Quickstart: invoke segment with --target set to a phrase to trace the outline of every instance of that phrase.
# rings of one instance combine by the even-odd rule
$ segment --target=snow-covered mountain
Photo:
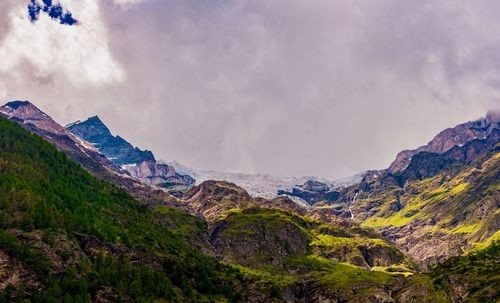
[[[279,191],[292,191],[294,187],[302,184],[308,181],[318,181],[332,187],[334,183],[330,180],[313,177],[280,177],[263,174],[237,173],[221,172],[213,170],[199,170],[189,167],[178,162],[174,161],[174,162],[167,163],[172,166],[180,173],[188,174],[196,179],[196,184],[200,184],[204,181],[210,180],[231,182],[245,189],[251,195],[256,197],[273,198],[277,197]]]
[[[176,168],[176,172],[189,175],[196,179],[196,185],[208,180],[225,181],[233,183],[245,189],[251,196],[272,199],[282,195],[288,196],[297,203],[310,205],[315,203],[317,199],[327,196],[338,188],[352,185],[361,181],[365,174],[364,172],[355,175],[351,177],[343,178],[336,181],[311,176],[301,177],[282,177],[263,174],[235,173],[221,172],[213,170],[198,170],[182,164],[178,162],[174,161],[167,164]],[[318,187],[311,187],[310,184],[316,184]]]

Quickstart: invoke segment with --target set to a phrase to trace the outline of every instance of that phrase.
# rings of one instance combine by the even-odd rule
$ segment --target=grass
[[[398,266],[376,266],[371,268],[372,271],[375,271],[387,273],[392,275],[408,277],[414,274],[414,271],[413,271],[409,269],[404,266]]]
[[[392,200],[383,204],[380,208],[381,215],[370,217],[362,223],[362,226],[378,228],[377,227],[391,226],[400,227],[408,224],[417,218],[425,218],[429,216],[425,211],[426,207],[445,200],[462,192],[468,187],[468,183],[462,181],[462,176],[445,183],[447,185],[439,185],[442,181],[440,176],[434,177],[415,182],[410,185],[412,191],[419,192],[416,195],[407,197],[406,195],[402,196],[401,201],[403,207],[400,211],[396,212],[389,210],[389,205]],[[454,232],[460,233],[462,231],[459,230]],[[431,188],[438,186],[435,190]]]
[[[272,273],[268,271],[254,269],[247,267],[230,263],[225,263],[233,268],[239,270],[243,274],[245,278],[253,281],[259,284],[269,285],[269,284],[277,286],[282,287],[293,284],[296,280],[296,277],[289,274],[285,272],[279,273],[281,274],[276,273]]]
[[[353,238],[341,237],[337,237],[325,234],[319,234],[310,244],[314,246],[325,247],[340,248],[348,246],[354,246],[366,244],[370,244],[382,246],[390,246],[388,243],[380,239],[364,238],[359,237]]]
[[[392,275],[384,272],[367,270],[347,263],[336,262],[317,256],[310,255],[298,257],[288,260],[288,265],[291,266],[309,270],[314,274],[320,275],[319,282],[335,288],[346,288],[361,284],[389,284],[396,281]]]
[[[476,233],[478,230],[480,226],[480,224],[473,224],[469,225],[466,225],[458,226],[450,231],[453,234],[467,234]]]
[[[163,222],[170,227],[173,232],[187,239],[193,238],[196,235],[198,235],[207,231],[207,227],[206,223],[202,220],[177,209],[161,205],[157,205],[153,207],[153,213],[156,215],[160,222]]]
[[[474,247],[475,246],[469,253],[474,253],[478,251],[483,250],[487,248],[491,245],[496,241],[500,241],[500,230],[497,230],[492,236],[485,241],[481,243],[474,243]]]
[[[318,222],[284,211],[275,209],[259,208],[255,207],[235,212],[230,212],[226,219],[231,224],[229,228],[225,229],[224,232],[227,236],[237,236],[242,233],[249,234],[254,234],[255,232],[250,230],[248,226],[261,226],[266,229],[271,230],[282,227],[286,224],[290,223],[294,225],[298,228],[310,239],[312,238],[311,228],[319,224]]]
[[[362,223],[362,226],[367,227],[382,227],[391,225],[394,226],[399,227],[407,224],[417,217],[417,213],[407,217],[406,218],[405,213],[399,212],[395,214],[387,217],[378,217],[374,216],[369,218]]]
[[[341,288],[350,288],[356,285],[364,284],[365,285],[386,285],[395,282],[393,276],[384,272],[365,270],[347,263],[334,263],[332,267],[331,271],[320,279],[321,282],[332,287]]]

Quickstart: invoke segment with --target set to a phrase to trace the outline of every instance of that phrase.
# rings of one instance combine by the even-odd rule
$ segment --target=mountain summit
[[[151,151],[146,150],[144,151],[136,147],[135,148],[128,142],[119,136],[113,136],[108,128],[98,116],[93,116],[82,122],[76,122],[67,126],[67,129],[77,136],[93,144],[103,154],[117,165],[126,165],[139,164],[147,160],[156,161]]]
[[[8,117],[8,118],[13,119],[21,120],[25,124],[31,124],[39,128],[52,133],[60,135],[68,134],[64,127],[63,127],[34,105],[28,101],[10,101],[0,108],[0,112]]]
[[[104,155],[111,161],[125,170],[132,176],[140,180],[144,183],[170,187],[172,185],[193,185],[195,181],[191,176],[178,174],[174,167],[157,161],[151,151],[139,149],[118,135],[114,136],[109,129],[98,116],[93,116],[82,122],[79,121],[69,124],[66,128],[75,135],[92,144]]]

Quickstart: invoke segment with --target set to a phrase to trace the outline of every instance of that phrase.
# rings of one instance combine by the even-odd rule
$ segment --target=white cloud
[[[125,8],[138,4],[147,0],[113,0],[114,4],[122,7]]]
[[[139,146],[153,150],[158,158],[175,159],[197,168],[233,171],[252,171],[282,175],[313,175],[338,177],[365,169],[386,167],[398,151],[423,144],[439,131],[452,125],[479,117],[488,108],[500,104],[500,24],[497,14],[500,1],[480,0],[461,5],[445,0],[357,0],[347,1],[325,0],[221,0],[211,1],[189,0],[160,0],[126,9],[142,1],[106,0],[59,0],[82,23],[77,27],[61,26],[43,14],[35,26],[29,23],[25,9],[26,0],[0,0],[0,83],[4,84],[8,99],[30,99],[59,121],[65,123],[97,114],[105,120],[112,130]]]
[[[8,16],[10,23],[9,31],[0,43],[0,72],[15,72],[23,64],[27,63],[33,65],[36,77],[52,77],[69,80],[74,85],[99,85],[122,81],[125,75],[121,67],[113,58],[109,49],[107,32],[100,17],[98,0],[78,1],[60,0],[61,5],[68,10],[79,20],[79,26],[62,25],[52,19],[46,14],[40,14],[38,20],[34,23],[30,23],[24,2],[13,6]]]
[[[1,100],[7,96],[6,88],[4,84],[2,83],[0,83],[0,100]]]

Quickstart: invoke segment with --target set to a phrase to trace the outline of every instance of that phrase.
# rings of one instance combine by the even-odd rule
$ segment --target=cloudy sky
[[[0,100],[28,99],[63,124],[98,114],[115,134],[119,134],[140,147],[153,150],[157,158],[178,161],[195,168],[237,172],[255,172],[286,176],[313,175],[334,178],[348,175],[367,169],[387,167],[398,151],[424,144],[441,129],[480,117],[488,109],[500,106],[500,2],[481,0],[469,1],[411,0],[209,0],[52,0],[79,21],[76,25],[64,24],[42,11],[32,23],[27,8],[32,0],[0,0]]]

